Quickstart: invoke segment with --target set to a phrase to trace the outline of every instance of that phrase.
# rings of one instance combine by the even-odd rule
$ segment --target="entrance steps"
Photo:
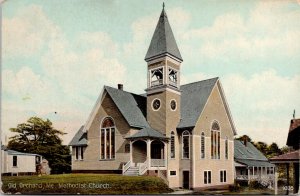
[[[124,175],[131,176],[138,176],[139,174],[139,167],[131,166],[130,166],[126,172],[125,171]]]

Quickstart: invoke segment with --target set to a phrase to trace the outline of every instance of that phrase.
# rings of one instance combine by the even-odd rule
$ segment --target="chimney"
[[[123,90],[123,84],[118,84],[118,88],[119,90]]]
[[[247,138],[245,137],[244,136],[243,141],[245,146],[247,147]]]

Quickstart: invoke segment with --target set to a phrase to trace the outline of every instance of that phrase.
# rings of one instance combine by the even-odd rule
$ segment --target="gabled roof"
[[[290,125],[287,141],[286,143],[287,145],[292,147],[296,149],[299,149],[300,143],[300,119],[292,119]]]
[[[8,155],[14,155],[29,156],[40,156],[42,155],[32,153],[28,153],[22,152],[17,151],[8,149],[7,146],[3,145],[1,145],[1,150],[2,150],[8,153]]]
[[[243,142],[239,140],[234,140],[234,157],[235,161],[241,164],[251,167],[275,167],[275,165],[271,164],[268,160],[252,143],[248,142],[247,143],[246,147]]]
[[[211,93],[213,88],[218,80],[218,78],[213,78],[211,79],[205,80],[197,82],[184,85],[181,86],[180,89],[182,91],[181,96],[181,120],[178,125],[177,128],[183,128],[196,126],[195,125],[200,115],[203,110],[206,103]]]
[[[170,25],[165,11],[164,8],[161,13],[160,17],[155,30],[149,47],[146,55],[145,58],[146,61],[154,57],[157,57],[164,54],[168,54],[182,61],[182,58],[175,39]]]
[[[234,158],[240,160],[255,160],[264,161],[268,161],[268,160],[253,144],[249,142],[247,142],[247,146],[244,145],[242,141],[238,140],[234,140]]]
[[[149,125],[147,121],[146,120],[146,97],[138,95],[121,90],[106,86],[104,87],[124,117],[130,126],[135,127],[141,128],[145,127],[149,127]]]
[[[84,126],[81,126],[81,127],[77,132],[69,144],[71,146],[86,146],[87,144],[87,133],[83,131]]]
[[[138,131],[138,132],[131,136],[125,137],[127,139],[144,138],[153,138],[166,139],[168,138],[161,133],[155,130],[150,127],[145,127],[147,128],[144,128]]]

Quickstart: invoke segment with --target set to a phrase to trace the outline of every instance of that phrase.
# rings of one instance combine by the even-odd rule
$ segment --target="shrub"
[[[230,185],[229,187],[229,191],[232,192],[237,192],[241,190],[242,188],[242,187],[239,182],[235,181],[234,184],[235,185]]]
[[[263,185],[257,181],[250,181],[249,187],[253,189],[264,189],[267,187]]]

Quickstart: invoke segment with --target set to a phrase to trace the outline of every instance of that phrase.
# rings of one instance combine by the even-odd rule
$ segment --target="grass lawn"
[[[127,176],[108,174],[62,174],[60,175],[36,176],[3,176],[2,179],[3,184],[2,189],[4,193],[15,193],[19,192],[22,194],[89,194],[156,194],[172,192],[173,191],[167,187],[160,178],[156,177],[146,176]]]
[[[248,187],[245,187],[240,190],[235,192],[232,192],[228,190],[207,190],[203,191],[195,192],[192,194],[199,195],[274,195],[274,190],[267,189],[252,189]],[[281,195],[285,195],[286,191],[282,191],[284,190],[280,188],[278,188],[278,194]]]

